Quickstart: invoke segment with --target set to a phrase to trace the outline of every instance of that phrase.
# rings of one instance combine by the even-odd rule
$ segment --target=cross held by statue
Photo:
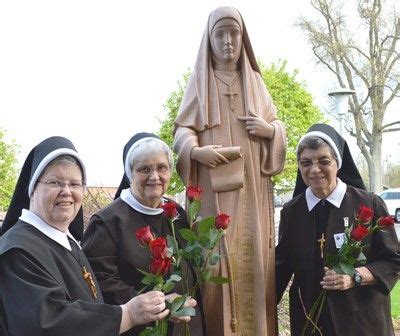
[[[326,241],[324,237],[324,233],[323,232],[320,239],[317,239],[317,241],[319,244],[320,250],[320,254],[321,258],[323,258],[323,254],[325,242]]]

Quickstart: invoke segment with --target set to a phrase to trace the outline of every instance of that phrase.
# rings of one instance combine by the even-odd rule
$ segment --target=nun
[[[117,335],[138,325],[164,318],[169,312],[165,308],[164,294],[160,292],[149,292],[120,305],[105,304],[93,272],[76,239],[81,237],[83,224],[81,208],[86,179],[85,167],[74,146],[68,139],[61,137],[49,137],[32,149],[24,164],[3,226],[0,241],[0,310],[4,335],[27,336],[52,335],[56,336],[83,335]],[[69,230],[70,227],[74,228],[75,238]]]
[[[171,229],[161,207],[162,205],[173,201],[164,196],[168,188],[173,168],[173,154],[167,144],[154,134],[144,132],[135,134],[126,144],[123,151],[124,174],[114,200],[110,205],[93,215],[83,238],[83,249],[96,275],[106,303],[115,304],[120,304],[129,300],[143,290],[143,275],[139,270],[147,271],[151,263],[151,254],[149,250],[142,247],[134,234],[138,229],[148,226],[157,237],[172,235]],[[169,335],[186,335],[189,329],[191,336],[200,336],[205,335],[202,316],[200,296],[196,295],[195,300],[190,299],[185,303],[189,306],[195,306],[198,302],[196,316],[183,318],[183,321],[189,322],[187,326],[183,323],[169,324]],[[180,294],[186,293],[182,283],[187,281],[186,286],[192,287],[195,281],[195,275],[191,266],[182,260],[183,274],[182,281],[178,283],[174,289]],[[176,205],[180,217],[174,221],[176,233],[182,228],[188,228],[187,214],[180,206]],[[125,335],[137,335],[143,330],[144,326],[139,326],[129,331]],[[183,244],[179,234],[177,236],[178,244]]]
[[[364,252],[368,262],[363,266],[357,267],[354,276],[338,274],[333,270],[324,267],[324,255],[337,253],[344,230],[355,222],[355,213],[361,204],[373,209],[375,218],[388,215],[384,202],[377,196],[366,191],[360,175],[350,153],[347,143],[332,127],[324,124],[314,124],[300,140],[297,149],[298,177],[293,199],[284,205],[281,214],[278,245],[276,249],[276,272],[277,294],[279,302],[292,276],[294,277],[289,293],[291,335],[301,335],[306,321],[305,311],[309,311],[322,289],[327,290],[326,300],[318,323],[323,335],[372,335],[394,335],[390,309],[390,292],[396,283],[400,270],[400,247],[393,228],[375,232]],[[312,326],[304,334],[311,335]]]

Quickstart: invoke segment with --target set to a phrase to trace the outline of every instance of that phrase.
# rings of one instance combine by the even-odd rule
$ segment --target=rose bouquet
[[[367,236],[371,235],[378,230],[383,230],[393,225],[395,220],[390,216],[384,216],[380,217],[375,221],[373,221],[374,213],[372,209],[364,205],[360,205],[358,210],[355,215],[355,223],[349,228],[345,230],[343,243],[336,255],[327,255],[325,259],[325,263],[328,268],[332,269],[339,274],[345,274],[353,277],[355,273],[355,267],[364,265],[367,261],[363,251],[367,246],[365,240]],[[317,331],[322,335],[322,333],[317,324],[323,307],[326,296],[326,290],[323,289],[307,314],[303,301],[303,307],[306,317],[306,321],[301,335],[305,335],[308,327],[311,323],[314,332]],[[301,292],[300,299],[301,301]]]
[[[189,316],[195,316],[195,309],[184,306],[186,299],[195,295],[197,290],[202,283],[210,281],[220,284],[227,283],[229,278],[212,276],[209,265],[216,265],[222,257],[215,250],[229,224],[230,216],[222,213],[215,217],[209,217],[202,219],[198,215],[201,208],[201,198],[202,190],[197,187],[189,186],[186,191],[189,207],[188,212],[190,227],[181,229],[176,233],[175,221],[179,219],[176,202],[165,202],[162,207],[169,224],[172,236],[162,237],[155,237],[148,226],[136,230],[136,236],[142,246],[150,249],[152,260],[149,266],[150,272],[139,270],[144,276],[142,282],[145,286],[142,291],[150,288],[167,293],[172,291],[176,283],[182,281],[182,260],[185,260],[192,265],[196,272],[196,281],[191,288],[187,287],[185,294],[176,298],[171,302],[166,301],[167,308],[170,310],[170,314],[166,319],[156,322],[154,326],[148,327],[140,333],[140,336],[163,336],[167,334],[168,328],[167,320],[172,317]],[[178,245],[177,234],[181,236],[185,242],[184,246]],[[189,334],[188,327],[185,335]],[[168,280],[164,278],[169,274]],[[185,278],[184,284],[188,283]]]
[[[158,290],[167,293],[171,292],[177,282],[181,281],[181,276],[173,271],[173,265],[175,261],[168,250],[166,237],[160,237],[156,238],[148,226],[136,230],[136,237],[143,247],[149,248],[152,258],[149,268],[150,272],[139,270],[144,276],[141,282],[146,286],[141,290],[143,291],[150,287],[154,290]],[[187,316],[191,316],[195,315],[194,309],[189,307],[183,307],[188,296],[184,295],[175,298],[172,302],[166,301],[166,305],[170,312],[168,319],[172,317]],[[148,327],[140,333],[140,336],[162,336],[167,335],[168,327],[167,319],[163,319],[156,322],[154,326]],[[163,278],[170,272],[168,279]]]

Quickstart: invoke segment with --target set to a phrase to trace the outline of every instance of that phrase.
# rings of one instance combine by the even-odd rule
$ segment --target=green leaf
[[[360,253],[357,258],[357,262],[362,263],[360,264],[365,264],[367,260],[367,259],[363,252],[360,252]]]
[[[173,254],[178,254],[178,246],[176,241],[172,236],[168,235],[167,236],[167,244],[169,248],[172,247],[173,249]]]
[[[196,219],[201,208],[201,203],[199,200],[195,200],[190,203],[188,211],[189,218],[191,223],[195,222]]]
[[[207,249],[209,249],[210,243],[210,238],[208,233],[206,234],[204,234],[200,235],[199,240],[199,244],[200,242],[201,246]]]
[[[342,271],[343,272],[337,272],[341,274],[346,274],[352,277],[353,276],[355,272],[354,265],[352,264],[340,263],[339,266]]]
[[[179,232],[183,239],[184,239],[189,242],[193,242],[193,241],[197,240],[197,236],[195,232],[194,233],[191,229],[185,228],[184,229],[180,229]]]
[[[217,230],[210,230],[210,236],[209,245],[209,249],[210,249],[214,248],[219,241],[221,236],[220,232]]]
[[[186,300],[186,295],[184,295],[182,296],[176,297],[172,302],[169,309],[170,309],[171,314],[173,314],[179,310],[184,304]]]
[[[173,281],[178,282],[182,279],[180,275],[176,274],[172,274],[168,280],[169,281]]]
[[[229,278],[225,277],[217,276],[219,277],[211,277],[209,281],[217,284],[222,284],[229,283]]]
[[[167,281],[163,286],[162,288],[162,292],[167,293],[169,293],[175,286],[175,282],[171,281]]]
[[[217,253],[212,253],[209,259],[209,264],[212,265],[216,265],[219,261],[221,258],[221,256]]]
[[[210,281],[211,277],[211,270],[207,269],[206,269],[202,271],[201,276],[204,282]]]
[[[198,222],[198,231],[200,235],[202,235],[207,234],[213,227],[214,229],[215,217],[207,217]]]
[[[181,317],[184,316],[196,316],[196,313],[194,308],[188,307],[184,307],[180,309],[172,314],[171,312],[171,316]]]

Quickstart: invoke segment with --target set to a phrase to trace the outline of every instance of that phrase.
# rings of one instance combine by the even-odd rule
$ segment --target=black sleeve
[[[16,336],[36,335],[61,336],[79,335],[86,336],[106,336],[119,334],[122,312],[120,306],[113,306],[102,303],[88,302],[80,300],[72,302],[68,299],[64,290],[58,283],[36,260],[23,250],[12,249],[0,257],[0,291],[3,303],[7,328],[10,334]]]
[[[279,234],[278,243],[275,254],[276,278],[277,302],[279,303],[288,284],[290,280],[293,273],[289,257],[288,230],[288,221],[286,212],[284,207],[281,211],[279,230]]]
[[[134,287],[129,285],[121,279],[118,267],[118,260],[119,256],[118,249],[120,239],[115,232],[111,232],[100,216],[94,215],[91,219],[88,228],[85,233],[82,243],[82,247],[93,270],[102,292],[105,302],[119,304],[125,303],[138,294],[138,292]]]
[[[400,276],[400,245],[394,227],[391,227],[380,230],[374,231],[371,247],[371,262],[368,262],[365,266],[369,269],[383,289],[383,291],[387,294],[392,290]],[[373,205],[375,216],[375,218],[388,215],[386,207],[383,201],[378,196],[374,196]]]

